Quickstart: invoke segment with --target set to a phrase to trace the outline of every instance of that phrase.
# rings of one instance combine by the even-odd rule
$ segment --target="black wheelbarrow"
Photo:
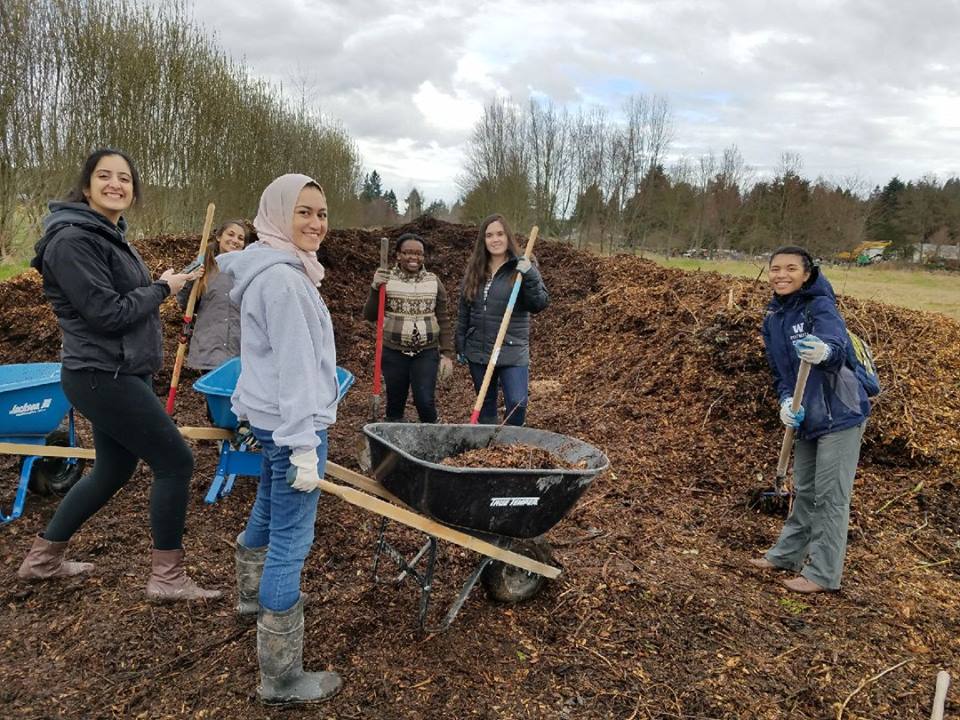
[[[375,423],[363,427],[369,443],[374,477],[387,491],[416,512],[495,545],[549,564],[551,560],[550,546],[542,536],[568,513],[598,474],[608,468],[608,459],[600,450],[580,440],[543,430],[512,426]],[[542,575],[486,555],[469,578],[441,624],[429,630],[442,630],[449,626],[479,578],[492,597],[503,602],[518,602],[536,596],[547,579]],[[521,444],[546,450],[575,468],[571,469],[463,468],[440,464],[443,459],[472,449]],[[409,563],[384,537],[388,519],[382,519],[374,566],[375,577],[383,552],[396,562],[402,571],[397,581],[411,576],[421,588],[420,625],[425,624],[436,554],[436,537],[432,536]],[[422,574],[415,567],[424,558],[426,567]]]

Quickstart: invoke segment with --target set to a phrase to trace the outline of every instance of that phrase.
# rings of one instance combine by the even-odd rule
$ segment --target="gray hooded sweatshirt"
[[[248,419],[252,426],[272,432],[275,444],[291,448],[294,455],[317,448],[316,432],[335,423],[338,392],[335,343],[331,317],[316,288],[307,276],[299,259],[292,254],[255,243],[241,252],[226,253],[216,258],[220,269],[234,278],[234,286],[229,296],[240,308],[242,370],[232,397],[232,409],[237,416]]]

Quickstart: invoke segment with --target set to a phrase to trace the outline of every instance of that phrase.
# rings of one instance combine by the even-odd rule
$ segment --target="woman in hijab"
[[[302,666],[304,627],[300,575],[313,541],[320,482],[327,458],[327,428],[335,422],[338,392],[335,343],[330,315],[317,290],[325,271],[315,255],[328,230],[327,202],[322,187],[307,175],[289,174],[277,178],[264,190],[254,224],[259,240],[243,251],[220,256],[220,269],[234,278],[231,299],[240,306],[242,370],[232,397],[233,410],[241,418],[247,419],[262,449],[263,463],[257,494],[246,528],[237,538],[237,570],[241,614],[258,608],[257,641],[260,681],[257,694],[264,704],[316,703],[333,696],[343,684],[336,672],[304,672]]]

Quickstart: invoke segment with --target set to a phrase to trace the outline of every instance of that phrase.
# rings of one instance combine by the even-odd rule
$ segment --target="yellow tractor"
[[[851,250],[838,253],[837,259],[842,262],[855,262],[859,265],[865,265],[880,262],[883,258],[883,254],[886,248],[890,246],[891,242],[867,241],[863,241],[857,245]]]

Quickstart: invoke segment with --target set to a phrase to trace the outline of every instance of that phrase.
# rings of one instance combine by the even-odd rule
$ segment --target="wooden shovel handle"
[[[193,319],[193,315],[198,294],[200,283],[194,282],[189,295],[187,305],[184,312],[183,325],[183,330],[178,346],[172,373],[166,408],[166,412],[172,415],[184,358],[189,342],[188,332]],[[201,259],[201,263],[205,263],[208,242],[212,229],[215,207],[215,203],[208,203],[201,239],[200,248],[197,257]]]
[[[801,360],[795,385],[791,406],[791,410],[795,413],[802,404],[803,395],[811,367],[809,362]],[[778,464],[777,477],[782,478],[786,476],[787,469],[793,444],[795,432],[794,428],[788,427],[784,434]]]

